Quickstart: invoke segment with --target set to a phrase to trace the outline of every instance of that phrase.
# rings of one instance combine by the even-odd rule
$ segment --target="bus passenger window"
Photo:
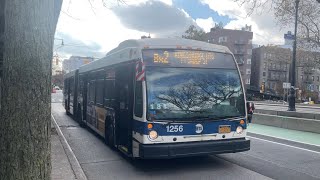
[[[105,88],[104,101],[104,105],[108,107],[113,107],[113,103],[112,105],[115,95],[115,89],[114,85],[115,81],[113,80],[106,80],[105,83]]]
[[[89,95],[88,93],[89,97],[88,98],[89,102],[94,102],[95,100],[95,85],[94,87],[95,81],[91,81],[89,84]]]
[[[104,105],[103,104],[103,97],[104,99],[103,95],[104,91],[103,93],[104,89],[104,80],[98,80],[96,83],[96,104]]]
[[[143,103],[142,86],[142,81],[138,81],[136,82],[135,93],[134,110],[134,112],[135,116],[140,117],[142,117],[143,113]]]

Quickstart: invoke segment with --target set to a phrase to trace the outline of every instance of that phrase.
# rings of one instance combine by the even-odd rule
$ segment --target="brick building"
[[[215,26],[214,28],[211,28],[210,32],[206,34],[208,42],[211,43],[227,46],[233,53],[237,61],[239,68],[241,72],[243,83],[244,81],[245,88],[250,88],[251,68],[252,47],[252,43],[253,33],[251,30],[251,26],[246,26],[240,30],[224,29],[219,26]]]
[[[283,94],[283,82],[289,82],[289,71],[291,60],[291,50],[286,48],[282,48],[277,46],[261,46],[253,49],[252,58],[252,62],[251,85],[253,89],[261,89],[262,85],[264,85],[264,92],[269,92],[273,94]]]

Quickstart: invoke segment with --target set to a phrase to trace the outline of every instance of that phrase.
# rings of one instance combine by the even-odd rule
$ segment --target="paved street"
[[[320,147],[273,138],[257,134],[259,128],[255,127],[255,131],[249,134],[251,141],[251,150],[247,152],[232,154],[215,155],[209,156],[185,158],[169,160],[137,160],[133,161],[123,156],[119,153],[111,150],[104,144],[103,140],[87,129],[81,128],[76,122],[66,115],[63,107],[61,103],[54,103],[60,99],[61,93],[57,93],[51,97],[56,100],[52,102],[52,113],[76,156],[88,179],[116,179],[118,180],[127,179],[216,179],[288,179],[292,180],[299,179],[320,179]]]
[[[54,103],[62,103],[63,101],[63,97],[62,90],[56,90],[56,93],[51,93],[51,102]]]

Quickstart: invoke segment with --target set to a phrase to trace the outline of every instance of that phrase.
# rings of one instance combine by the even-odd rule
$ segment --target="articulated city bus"
[[[250,140],[246,139],[247,117],[243,85],[237,64],[230,50],[226,47],[187,39],[142,39],[124,41],[116,48],[111,51],[103,58],[81,67],[65,76],[65,85],[64,98],[66,112],[71,115],[83,126],[89,127],[105,139],[108,145],[121,151],[132,158],[169,158],[224,153],[232,153],[250,150]]]

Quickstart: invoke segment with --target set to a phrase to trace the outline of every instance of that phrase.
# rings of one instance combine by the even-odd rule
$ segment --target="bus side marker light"
[[[240,124],[242,125],[246,123],[245,122],[244,120],[240,120]]]
[[[153,128],[153,124],[148,123],[150,124],[147,125],[148,129],[152,129]]]

